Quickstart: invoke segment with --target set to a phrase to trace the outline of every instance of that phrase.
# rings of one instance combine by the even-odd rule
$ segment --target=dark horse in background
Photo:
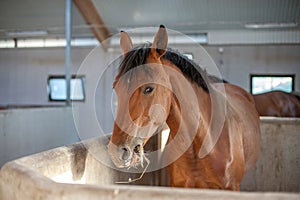
[[[265,116],[286,117],[300,117],[300,98],[295,95],[294,94],[281,91],[273,91],[264,93],[261,94],[253,95],[255,102],[256,108],[260,116]]]
[[[249,93],[237,86],[227,83],[222,83],[215,81],[202,69],[177,51],[167,48],[168,40],[168,35],[165,27],[161,25],[154,38],[153,43],[146,43],[134,48],[128,33],[121,32],[120,46],[123,52],[123,57],[113,86],[118,97],[118,108],[113,131],[108,148],[108,154],[117,168],[143,167],[147,159],[144,150],[144,145],[148,142],[149,138],[159,131],[166,123],[170,129],[170,135],[165,150],[166,155],[163,160],[172,160],[168,166],[168,170],[170,177],[171,186],[180,187],[240,190],[240,184],[246,171],[256,164],[260,148],[260,123],[259,116],[255,108],[253,97]],[[175,159],[170,159],[176,155]]]

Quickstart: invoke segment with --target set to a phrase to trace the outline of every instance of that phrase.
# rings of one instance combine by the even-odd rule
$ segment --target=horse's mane
[[[208,76],[205,70],[204,70],[197,64],[179,52],[168,47],[167,50],[163,57],[163,58],[168,60],[178,67],[186,77],[190,79],[193,82],[197,83],[201,87],[207,92],[209,92],[208,85],[207,86],[208,81],[218,82],[211,78],[213,76]],[[130,51],[126,53],[121,62],[119,69],[119,75],[122,75],[134,68],[142,65],[146,64],[146,60],[149,55],[151,48],[151,43],[145,43],[134,48]]]

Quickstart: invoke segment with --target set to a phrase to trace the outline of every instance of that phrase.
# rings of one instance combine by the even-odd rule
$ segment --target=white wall
[[[63,107],[56,108],[34,108],[16,109],[0,110],[0,167],[6,162],[17,158],[53,148],[77,142],[79,140],[72,116],[72,112],[71,108]]]
[[[219,68],[224,78],[230,82],[238,85],[249,91],[250,85],[250,74],[296,74],[295,86],[295,90],[298,91],[300,90],[300,45],[253,45],[251,46],[222,46],[224,50],[222,56],[218,51],[219,46],[211,46],[205,47],[208,52],[219,66]],[[221,58],[223,61],[223,65],[220,65]]]
[[[65,74],[65,52],[64,48],[49,48],[45,49],[39,48],[34,49],[0,49],[0,105],[13,105],[17,104],[28,105],[34,104],[43,105],[49,104],[54,105],[58,103],[48,103],[47,84],[47,79],[49,75],[56,74]],[[71,73],[76,73],[78,67],[87,54],[89,53],[91,49],[79,48],[72,51],[72,62]]]
[[[39,48],[35,49],[0,49],[0,106],[20,104],[27,105],[35,104],[42,105],[55,105],[58,103],[48,102],[47,89],[47,81],[48,75],[55,74],[64,74],[65,52],[64,48],[52,48],[42,49]],[[203,46],[219,67],[219,69],[225,79],[233,83],[241,86],[249,91],[249,73],[263,73],[296,74],[296,90],[300,90],[300,45],[255,45],[247,46],[223,46],[224,51],[222,55],[217,51],[220,46]],[[72,48],[71,58],[72,64],[71,72],[75,73],[85,58],[93,48]],[[112,54],[116,55],[120,53],[118,48],[115,52],[106,52],[106,56],[100,58],[98,63],[108,63]],[[186,46],[179,49],[186,49],[186,52],[197,52],[193,47]],[[220,59],[223,59],[223,65],[220,65]]]

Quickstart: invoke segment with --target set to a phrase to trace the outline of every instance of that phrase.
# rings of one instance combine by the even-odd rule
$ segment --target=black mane
[[[209,92],[208,86],[207,84],[210,78],[208,76],[205,70],[204,70],[197,64],[185,56],[174,50],[170,48],[169,47],[163,57],[163,58],[168,60],[178,67],[186,77],[190,79],[191,81],[196,83],[201,87],[207,92]],[[125,55],[121,62],[119,69],[119,74],[122,75],[134,68],[144,64],[146,64],[146,60],[149,55],[151,48],[151,43],[145,43],[145,44],[138,46],[134,48]]]

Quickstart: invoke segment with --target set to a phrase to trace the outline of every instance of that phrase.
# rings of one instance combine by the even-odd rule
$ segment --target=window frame
[[[295,74],[250,74],[250,93],[253,94],[253,78],[256,77],[280,77],[285,78],[283,77],[288,77],[292,78],[292,91],[291,91],[292,93],[295,89]],[[272,89],[271,91],[273,91]]]
[[[66,102],[67,99],[54,99],[51,97],[51,93],[50,80],[53,79],[66,79],[66,76],[64,75],[49,75],[47,80],[47,84],[48,100],[50,102]],[[86,97],[85,82],[86,78],[85,75],[71,75],[70,80],[71,81],[73,79],[81,79],[82,89],[83,95],[83,99],[74,99],[70,99],[71,102],[85,102]],[[71,94],[70,97],[71,98]]]

